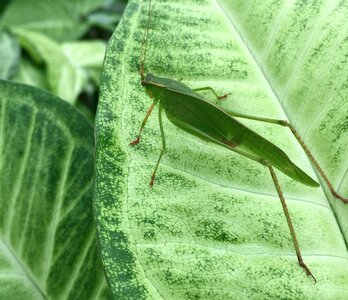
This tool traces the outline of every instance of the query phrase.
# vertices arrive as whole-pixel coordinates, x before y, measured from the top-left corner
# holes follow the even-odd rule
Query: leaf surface
[[[101,97],[97,117],[96,215],[104,266],[115,297],[121,299],[341,299],[348,298],[347,206],[332,198],[325,186],[316,189],[304,186],[277,172],[290,211],[304,259],[318,281],[315,285],[298,265],[287,225],[270,174],[266,168],[221,147],[205,142],[178,129],[164,117],[167,151],[160,165],[153,190],[149,188],[150,178],[161,148],[161,140],[156,109],[147,123],[140,143],[132,149],[128,144],[135,139],[151,101],[140,84],[138,69],[141,42],[147,19],[147,1],[131,1],[118,28],[109,43],[101,83]],[[212,86],[221,94],[232,93],[221,105],[237,112],[263,117],[289,120],[297,129],[339,192],[348,197],[347,159],[348,143],[348,128],[347,40],[346,35],[348,11],[345,2],[319,1],[193,1],[158,1],[154,4],[145,65],[146,71],[159,76],[179,79],[192,88]],[[279,146],[309,175],[320,180],[300,146],[287,128],[248,120],[241,121]],[[208,92],[204,97],[214,100]]]
[[[36,88],[4,81],[0,81],[0,170],[1,174],[0,185],[0,299],[107,299],[108,290],[100,263],[92,213],[94,148],[93,129],[87,120],[74,108],[58,98]]]

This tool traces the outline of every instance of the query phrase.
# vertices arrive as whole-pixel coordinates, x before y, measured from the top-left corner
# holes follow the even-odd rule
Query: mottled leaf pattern
[[[155,110],[144,130],[140,144],[132,149],[128,145],[135,137],[151,101],[140,84],[138,71],[140,47],[147,18],[147,1],[131,1],[119,26],[109,44],[101,84],[101,96],[97,119],[96,215],[104,266],[116,299],[343,299],[348,297],[348,256],[346,242],[348,208],[331,197],[325,187],[316,189],[299,184],[279,173],[279,177],[295,226],[304,258],[319,282],[315,285],[298,265],[290,236],[278,197],[267,169],[216,145],[209,144],[180,130],[163,118],[168,150],[161,164],[153,190],[149,188],[150,177],[161,147],[160,131]],[[155,1],[147,50],[146,70],[156,75],[179,79],[191,87],[213,86],[220,93],[233,93],[221,105],[232,110],[259,116],[290,120],[302,135],[334,184],[344,196],[348,196],[347,161],[348,140],[347,113],[347,18],[346,1],[188,1]],[[303,170],[312,176],[316,174],[301,148],[287,129],[251,121],[242,121],[286,151]]]

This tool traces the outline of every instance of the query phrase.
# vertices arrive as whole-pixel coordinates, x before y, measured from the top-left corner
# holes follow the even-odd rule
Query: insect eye
[[[142,79],[141,81],[141,85],[144,86],[148,84],[148,82],[146,80]]]

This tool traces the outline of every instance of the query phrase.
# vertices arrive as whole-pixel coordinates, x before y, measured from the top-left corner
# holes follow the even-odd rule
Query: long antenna
[[[151,15],[151,0],[149,0],[148,15],[147,23],[144,32],[142,40],[142,43],[140,51],[140,74],[142,80],[144,77],[144,67],[147,49],[148,36],[150,23]]]

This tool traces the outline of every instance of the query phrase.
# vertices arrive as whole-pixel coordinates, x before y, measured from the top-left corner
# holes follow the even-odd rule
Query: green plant
[[[280,180],[295,224],[304,258],[319,282],[314,285],[297,265],[290,237],[272,181],[264,168],[180,131],[164,118],[168,151],[158,171],[157,183],[151,191],[148,182],[161,147],[160,134],[156,118],[149,119],[139,146],[133,150],[127,146],[138,132],[138,126],[151,102],[140,85],[138,72],[140,47],[147,14],[145,2],[131,1],[128,6],[120,25],[109,43],[101,81],[101,95],[97,118],[97,147],[96,216],[105,270],[115,297],[127,299],[241,299],[280,298],[303,299],[337,299],[348,297],[346,286],[348,260],[345,225],[348,212],[346,205],[333,199],[325,189],[307,188],[279,174]],[[208,85],[222,92],[233,93],[222,105],[237,112],[273,118],[289,119],[304,138],[335,186],[345,196],[348,192],[345,158],[347,151],[347,88],[346,79],[347,41],[337,28],[344,24],[348,11],[343,3],[298,3],[230,1],[174,1],[163,1],[156,4],[153,12],[146,65],[147,71],[163,77],[179,79],[193,88]],[[312,176],[316,176],[307,158],[288,130],[250,121],[242,121],[288,152],[291,158]]]
[[[321,188],[306,187],[279,173],[279,178],[294,224],[304,259],[318,281],[315,285],[298,266],[291,239],[274,186],[266,168],[217,146],[200,140],[178,129],[163,117],[167,143],[167,152],[159,168],[153,190],[148,185],[161,145],[157,118],[150,118],[143,132],[141,143],[134,148],[129,147],[151,102],[140,85],[139,70],[140,48],[147,17],[147,0],[131,0],[121,18],[125,0],[11,0],[0,3],[0,78],[8,81],[0,81],[0,299],[12,299],[145,299],[347,299],[348,239],[348,206],[333,198],[313,169],[307,157],[288,129],[247,120],[240,120],[288,153],[292,161],[321,184]],[[220,94],[232,93],[220,103],[221,107],[238,113],[289,120],[299,132],[340,194],[348,196],[347,156],[348,144],[348,51],[347,28],[348,7],[345,1],[158,0],[154,2],[145,71],[182,81],[192,88],[211,86]],[[94,119],[100,83],[100,93],[96,123],[96,142],[90,121]],[[106,43],[120,18],[120,24],[109,40],[105,60],[102,66]],[[211,99],[209,92],[201,91],[205,98]]]

